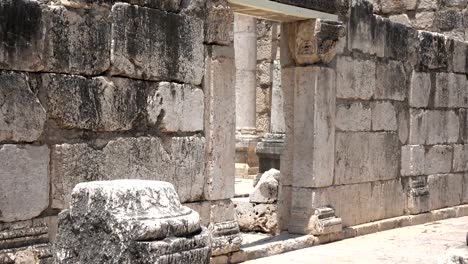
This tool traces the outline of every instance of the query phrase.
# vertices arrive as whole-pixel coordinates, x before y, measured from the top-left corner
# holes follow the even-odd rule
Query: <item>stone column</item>
[[[246,174],[251,175],[255,175],[258,167],[258,160],[255,154],[255,149],[259,138],[256,134],[256,74],[257,52],[256,19],[252,17],[236,14],[234,21],[234,39],[236,74],[236,163],[240,163],[247,164],[249,169]]]

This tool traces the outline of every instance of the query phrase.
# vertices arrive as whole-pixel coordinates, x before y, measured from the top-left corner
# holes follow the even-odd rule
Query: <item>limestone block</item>
[[[292,192],[292,202],[290,224],[299,226],[305,224],[304,220],[308,221],[315,208],[328,206],[334,209],[337,217],[341,218],[343,227],[351,226],[392,217],[403,215],[405,204],[405,196],[400,182],[395,180],[357,184],[336,186],[316,189],[306,188],[294,188]],[[302,217],[306,213],[306,218]]]
[[[249,201],[252,203],[265,203],[267,204],[276,202],[278,198],[278,191],[280,175],[280,171],[275,169],[271,169],[263,174],[255,187],[253,191],[249,196]]]
[[[226,200],[213,201],[211,204],[211,211],[209,231],[210,229],[212,236],[213,256],[222,255],[231,252],[239,250],[242,242],[242,238],[240,234],[239,226],[236,219],[236,215],[235,208],[234,204],[231,199]]]
[[[397,131],[398,127],[397,120],[397,115],[394,105],[389,101],[379,101],[372,104],[372,130],[377,131]]]
[[[468,45],[464,42],[458,41],[454,41],[454,47],[452,65],[453,71],[457,73],[466,73],[467,71],[467,63],[468,49]]]
[[[427,107],[429,103],[429,99],[431,88],[431,77],[430,73],[425,73],[413,71],[411,81],[409,99],[409,103],[411,107]]]
[[[270,132],[275,133],[286,133],[285,122],[284,101],[283,90],[282,92],[281,67],[280,62],[276,60],[273,65],[273,84],[271,94],[272,92],[271,99],[271,117]]]
[[[158,126],[165,131],[172,132],[178,132],[203,131],[204,103],[204,95],[202,90],[191,85],[162,82],[158,84],[157,88],[149,92],[147,103],[148,118],[151,125],[155,125],[161,122]]]
[[[281,71],[281,79],[282,84],[281,88],[283,93],[284,103],[283,108],[285,120],[285,131],[286,133],[284,147],[280,160],[282,177],[281,178],[281,185],[292,185],[293,173],[294,144],[294,108],[295,86],[295,72],[296,68],[282,68]]]
[[[376,66],[374,61],[366,61],[358,59],[353,59],[350,57],[339,57],[337,61],[337,86],[336,95],[338,98],[351,99],[360,99],[369,100],[374,94],[374,90],[376,86],[376,79],[375,75],[376,71]]]
[[[43,107],[28,83],[28,77],[24,74],[12,72],[6,72],[0,71],[0,141],[17,141],[32,142],[38,139],[43,132],[44,126],[46,119],[46,113]]]
[[[377,64],[376,71],[376,86],[374,96],[375,99],[389,99],[403,101],[406,97],[407,85],[407,81],[405,70],[401,62],[393,61],[389,61],[388,63],[382,64]]]
[[[431,174],[443,173],[447,173],[451,172],[453,155],[453,150],[452,146],[448,145],[436,145],[431,147],[426,151],[425,158],[425,169],[424,171],[426,175]]]
[[[464,204],[468,203],[468,173],[465,173],[463,179],[463,187],[462,192],[463,190],[462,197],[462,204]]]
[[[72,74],[96,75],[106,71],[110,65],[111,27],[109,13],[97,10],[92,10],[83,15],[79,13],[79,10],[69,9],[62,6],[51,6],[44,9],[43,16],[44,22],[46,26],[46,47],[43,54],[45,70],[49,72],[56,72]]]
[[[207,3],[207,10],[203,10],[207,13],[205,20],[205,42],[211,44],[228,45],[232,42],[233,38],[233,25],[234,17],[233,13],[230,9],[226,1],[214,0],[208,0]]]
[[[167,182],[132,180],[118,180],[86,183],[79,183],[73,190],[72,199],[69,210],[63,211],[59,216],[59,227],[54,256],[55,263],[107,263],[111,258],[113,262],[149,263],[209,263],[211,251],[210,235],[206,228],[201,227],[199,214],[187,207],[181,205],[174,187]]]
[[[378,36],[380,33],[378,32],[386,32],[384,44],[385,48],[385,56],[393,60],[402,61],[407,61],[410,50],[410,42],[413,38],[413,33],[415,36],[415,32],[407,26],[400,23],[396,23],[392,22],[387,19],[380,21],[382,20],[377,19],[377,22],[382,21],[379,23],[377,23],[374,29],[374,34]],[[377,42],[380,46],[382,41],[377,39],[373,42]],[[391,67],[394,67],[392,62],[391,60],[390,63]],[[383,28],[386,26],[386,29]]]
[[[453,111],[425,110],[410,109],[410,133],[409,144],[427,144],[431,145],[435,144],[454,143],[458,141],[459,135],[459,129],[460,125],[458,115]]]
[[[111,71],[113,75],[125,76],[139,79],[175,81],[197,85],[201,84],[203,73],[203,60],[204,56],[203,41],[203,23],[200,19],[180,14],[168,13],[163,11],[124,4],[117,4],[112,7],[113,26],[112,28]]]
[[[420,12],[416,13],[415,17],[416,18],[412,20],[412,24],[415,29],[423,29],[428,30],[432,28],[434,24],[435,16],[435,12],[428,11],[430,12]]]
[[[406,209],[408,213],[414,214],[418,214],[430,211],[430,197],[429,188],[427,180],[427,177],[424,176],[420,177],[411,177],[404,181],[406,191],[407,201]]]
[[[397,178],[400,156],[399,140],[397,133],[380,133],[358,132],[337,132],[335,173],[335,184],[348,184],[393,179]]]
[[[401,176],[412,176],[423,175],[425,172],[425,167],[426,163],[425,158],[425,148],[420,145],[407,145],[402,147],[401,154]]]
[[[374,45],[374,40],[373,31],[376,21],[373,15],[373,9],[372,5],[369,1],[363,0],[359,0],[351,2],[351,11],[348,26],[348,50],[359,50],[365,53],[374,54],[376,53],[376,49],[378,46]]]
[[[160,0],[156,1],[152,0],[118,0],[120,1],[112,0],[61,0],[61,4],[74,8],[83,8],[88,9],[93,8],[97,8],[99,7],[94,5],[112,6],[116,2],[125,2],[134,5],[158,9],[168,11],[175,12],[179,10],[181,2],[181,0]]]
[[[359,102],[345,102],[343,103],[338,103],[336,111],[336,128],[342,131],[370,131],[371,127],[371,109],[370,105],[365,103]]]
[[[100,77],[89,78],[73,75],[49,74],[42,74],[42,85],[47,92],[49,118],[53,119],[61,128],[71,129],[75,128],[98,131],[106,131],[129,130],[133,127],[133,123],[143,111],[145,107],[144,102],[146,97],[145,88],[149,84],[129,79]]]
[[[41,5],[37,1],[15,0],[5,0],[0,3],[0,15],[2,19],[0,23],[2,30],[0,34],[0,68],[5,69],[21,70],[38,71],[44,68],[42,60],[42,55],[44,48],[44,37]]]
[[[182,205],[185,206],[191,209],[196,212],[200,215],[200,221],[201,225],[206,226],[208,226],[210,222],[211,212],[211,202],[207,201],[206,201],[201,202],[185,203]]]
[[[293,188],[291,186],[281,185],[279,186],[278,201],[278,223],[279,229],[280,231],[284,231],[288,229],[288,226],[290,217],[291,199],[292,193],[291,193]]]
[[[393,22],[402,24],[406,26],[411,27],[411,22],[407,15],[405,14],[402,14],[398,15],[393,15],[388,18]]]
[[[0,179],[2,179],[2,184],[0,184],[0,222],[10,222],[29,219],[39,216],[49,205],[49,179],[48,175],[49,163],[49,150],[47,146],[13,145],[0,145]]]
[[[27,71],[41,71],[91,75],[99,74],[109,69],[110,33],[110,22],[106,11],[95,10],[82,14],[75,10],[56,5],[52,6],[40,5],[37,1],[15,0],[6,0],[0,6],[0,13],[3,18],[0,26],[5,29],[0,36],[0,68]]]
[[[437,8],[438,2],[437,0],[422,0],[419,2],[418,9],[431,9],[433,10]]]
[[[160,138],[148,137],[140,138],[121,138],[111,141],[101,150],[92,148],[92,146],[84,144],[67,144],[55,145],[52,150],[51,161],[52,199],[52,207],[59,209],[67,208],[70,200],[70,195],[74,186],[81,182],[100,180],[126,179],[159,180],[167,181],[174,184],[182,202],[197,201],[203,196],[205,142],[204,138],[190,137],[173,138],[164,143]]]
[[[234,197],[235,165],[235,111],[231,111],[236,108],[235,103],[235,68],[234,59],[229,56],[216,56],[216,51],[221,47],[217,46],[211,46],[207,53],[205,65],[204,91],[205,95],[205,116],[206,156],[206,171],[204,191],[204,197],[208,200],[214,200],[230,198]]]
[[[437,175],[432,175],[428,176],[428,183],[430,195],[430,206],[431,210],[438,209],[451,206],[460,205],[462,197],[463,174],[439,174]]]
[[[402,12],[405,8],[405,3],[401,0],[397,0],[395,1],[380,1],[380,8],[383,13],[397,13]]]
[[[293,186],[311,187],[328,186],[332,184],[333,180],[333,166],[334,162],[335,114],[336,99],[335,92],[335,71],[330,69],[317,67],[299,67],[295,69],[296,75],[296,81],[294,103],[294,124],[293,181]]]
[[[435,22],[438,28],[443,31],[447,31],[463,27],[463,15],[461,11],[452,9],[448,9],[450,10],[441,10],[436,12],[436,18]]]
[[[453,172],[461,172],[468,171],[468,145],[454,145],[453,148]]]
[[[436,76],[436,86],[434,102],[435,107],[451,108],[462,107],[468,107],[468,92],[466,88],[468,84],[467,78],[464,74],[442,73],[438,73]]]
[[[278,218],[277,213],[278,209],[276,204],[260,204],[249,202],[248,198],[235,198],[233,200],[238,221],[240,230],[244,232],[261,232],[274,234],[279,233],[277,219]]]
[[[459,109],[459,116],[460,120],[459,124],[460,132],[460,138],[464,143],[468,143],[468,110],[464,109]]]
[[[418,32],[419,47],[418,50],[419,64],[422,69],[427,69],[432,70],[439,69],[443,69],[447,68],[448,64],[448,56],[449,54],[445,36],[444,35],[422,31]]]

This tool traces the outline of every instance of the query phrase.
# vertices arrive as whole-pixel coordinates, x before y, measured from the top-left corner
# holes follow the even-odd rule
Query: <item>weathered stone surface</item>
[[[453,111],[425,110],[414,109],[410,109],[410,131],[409,144],[427,144],[431,145],[435,144],[454,143],[458,141],[459,135],[459,129],[460,125],[458,115]]]
[[[393,179],[397,178],[398,174],[398,167],[400,154],[398,134],[394,133],[380,133],[358,132],[337,132],[335,175],[335,184],[348,184]]]
[[[415,17],[416,18],[412,20],[412,24],[415,29],[431,29],[433,26],[435,18],[435,12],[431,11],[427,12],[420,12],[416,13]]]
[[[398,126],[397,121],[397,115],[394,105],[389,101],[379,101],[372,104],[372,130],[377,131],[397,131]]]
[[[145,263],[170,263],[174,262],[201,263],[208,263],[211,252],[210,236],[207,230],[201,227],[199,214],[188,208],[181,205],[174,187],[166,182],[131,180],[117,180],[100,182],[80,183],[74,188],[70,208],[60,214],[59,227],[54,256],[56,263],[106,263],[112,258],[112,262]]]
[[[467,71],[467,65],[468,45],[464,42],[458,41],[454,41],[454,47],[452,65],[452,70],[457,73],[466,73]]]
[[[113,22],[112,33],[112,48],[111,52],[112,74],[126,76],[139,79],[174,81],[200,85],[203,75],[203,24],[200,19],[179,14],[169,13],[159,10],[123,4],[115,4],[112,9]]]
[[[436,86],[434,102],[435,107],[451,108],[462,107],[468,107],[468,92],[466,88],[468,86],[468,82],[466,76],[461,74],[445,73],[438,73],[436,76]]]
[[[404,61],[408,60],[410,49],[411,41],[413,37],[414,32],[410,28],[405,25],[399,23],[395,23],[390,21],[386,19],[379,23],[380,19],[376,19],[377,23],[374,29],[375,31],[374,35],[378,36],[378,35],[383,33],[386,25],[385,45],[385,56],[393,60]]]
[[[211,44],[225,45],[229,45],[233,38],[233,28],[232,24],[234,20],[234,16],[232,11],[225,0],[207,0],[207,10],[205,11],[207,15],[205,19],[205,42]]]
[[[453,172],[461,172],[468,171],[468,145],[454,145],[453,148]]]
[[[429,103],[429,99],[431,90],[431,77],[430,73],[425,73],[413,71],[411,79],[411,82],[409,98],[409,103],[411,107],[427,107]]]
[[[359,224],[402,215],[405,205],[405,196],[400,182],[396,180],[378,182],[336,186],[331,187],[314,189],[308,188],[294,188],[292,191],[292,199],[291,216],[289,220],[293,225],[301,225],[300,222],[307,220],[303,224],[308,223],[311,215],[315,208],[324,207],[330,207],[334,208],[336,212],[336,216],[342,219],[343,227]],[[303,217],[305,212],[311,213],[305,218]],[[298,224],[293,222],[299,221]]]
[[[397,61],[389,61],[388,63],[382,64],[377,64],[376,71],[376,86],[374,96],[374,98],[379,99],[389,99],[402,101],[406,98],[407,86],[407,81],[405,70],[402,63]]]
[[[173,132],[181,131],[179,132],[202,131],[203,129],[204,103],[204,95],[201,89],[186,85],[164,82],[162,82],[148,95],[147,106],[148,117],[150,124],[155,125],[159,122],[161,122],[160,126],[164,131]]]
[[[203,194],[205,142],[204,138],[190,137],[173,138],[163,142],[160,138],[149,137],[121,138],[109,142],[102,150],[94,149],[88,144],[69,144],[55,145],[52,150],[51,176],[52,182],[52,207],[59,209],[67,208],[72,190],[75,185],[81,182],[100,180],[127,179],[127,178],[147,180],[161,180],[170,182],[174,184],[182,202],[195,201],[200,200]]]
[[[351,50],[357,49],[365,53],[374,54],[376,53],[376,49],[384,47],[378,45],[374,45],[375,37],[374,39],[373,31],[376,21],[375,17],[373,15],[373,7],[371,2],[364,0],[358,0],[354,1],[351,1],[351,11],[349,19],[348,28],[348,49]],[[383,56],[383,52],[379,55]]]
[[[99,74],[105,71],[109,68],[110,62],[109,56],[111,43],[111,27],[108,13],[97,10],[92,10],[84,15],[80,14],[78,10],[68,9],[62,6],[49,6],[43,10],[44,23],[46,26],[46,40],[43,58],[43,63],[46,71],[74,74],[95,75]]]
[[[278,218],[277,213],[278,209],[276,204],[261,204],[249,202],[248,198],[235,198],[233,200],[236,212],[240,230],[244,232],[254,232],[254,231],[274,234],[279,233],[277,219]]]
[[[336,128],[342,131],[370,131],[371,127],[371,115],[371,108],[369,104],[361,102],[345,102],[337,104],[336,115]]]
[[[212,235],[213,256],[220,255],[239,250],[242,242],[242,238],[240,234],[239,226],[236,219],[236,214],[234,204],[231,199],[226,200],[212,201],[211,205],[211,209],[210,224],[209,229]]]
[[[334,208],[328,207],[320,207],[312,209],[312,213],[304,211],[302,215],[298,216],[301,221],[294,221],[289,224],[288,229],[288,233],[301,234],[310,234],[319,236],[320,235],[324,235],[336,233],[340,233],[342,230],[342,223],[341,219],[336,217]],[[299,212],[295,211],[293,216],[297,217]],[[308,221],[304,226],[303,220],[307,220],[308,217]]]
[[[459,120],[460,138],[464,143],[468,143],[468,110],[466,109],[459,109]]]
[[[235,69],[232,48],[229,48],[229,54],[218,54],[220,49],[226,49],[219,46],[209,46],[207,53],[205,64],[204,93],[205,91],[205,112],[206,160],[207,161],[204,191],[204,197],[208,200],[216,200],[230,198],[234,197],[235,165],[235,111],[231,111],[236,108],[235,103]],[[223,146],[221,149],[217,146]]]
[[[42,11],[40,5],[37,1],[15,0],[5,0],[0,3],[0,15],[2,18],[0,24],[0,67],[3,69],[26,70],[36,71],[43,69],[42,54],[44,47],[44,37],[42,15]]]
[[[343,35],[344,29],[341,23],[336,23],[329,21],[323,21],[319,19],[309,19],[311,20],[300,21],[292,24],[289,33],[289,47],[296,63],[300,65],[307,65],[321,62],[326,64],[332,61],[336,54],[336,45],[340,37]]]
[[[74,128],[99,131],[129,130],[133,127],[133,123],[144,110],[146,95],[145,89],[148,84],[143,82],[129,79],[100,77],[92,78],[87,78],[73,75],[45,74],[42,77],[42,84],[47,92],[49,118],[53,119],[60,127],[70,129]]]
[[[111,6],[117,2],[124,2],[140,6],[147,7],[164,10],[166,11],[170,11],[174,12],[179,10],[181,2],[181,0],[156,0],[158,1],[150,0],[92,0],[61,0],[62,4],[75,8],[87,8],[85,9],[93,8],[97,8],[95,5]]]
[[[446,44],[446,40],[444,36],[440,34],[433,33],[422,31],[418,32],[419,46],[419,50],[418,48],[419,56],[419,64],[422,69],[445,69],[448,65],[448,48]]]
[[[428,177],[428,181],[430,201],[430,206],[431,210],[457,205],[461,203],[462,196],[462,192],[463,174],[439,174],[437,175],[431,175]]]
[[[402,146],[402,159],[401,157],[402,167],[401,172],[402,176],[411,176],[426,175],[442,173],[448,173],[452,171],[452,161],[454,153],[453,147],[449,145],[436,145],[428,147],[417,145]]]
[[[185,206],[193,210],[199,214],[200,215],[200,219],[201,225],[206,226],[208,226],[210,222],[211,208],[211,202],[209,201],[204,201],[202,202],[184,203],[183,206]]]
[[[402,14],[398,15],[393,15],[388,18],[393,22],[402,24],[406,26],[411,27],[411,22],[409,18],[406,14]]]
[[[0,146],[0,179],[2,179],[2,184],[0,184],[0,222],[9,222],[34,218],[41,214],[49,205],[49,180],[48,176],[49,162],[49,150],[47,146],[11,145]]]
[[[333,166],[335,158],[334,149],[335,144],[334,140],[335,136],[335,107],[336,103],[335,88],[335,71],[327,68],[315,67],[298,67],[295,71],[296,81],[294,103],[294,135],[293,182],[293,186],[315,187],[324,186],[330,186],[333,182]]]
[[[43,132],[44,126],[46,119],[46,113],[43,107],[29,85],[27,76],[23,74],[11,72],[2,72],[0,74],[0,141],[20,141],[31,142],[37,140]]]
[[[447,9],[449,10],[441,10],[436,12],[436,22],[439,29],[443,31],[447,31],[463,27],[463,15],[461,11],[459,10],[451,9]]]
[[[329,13],[337,13],[339,10],[339,2],[337,1],[333,1],[311,0],[306,0],[308,1],[302,0],[274,0],[272,1],[278,2],[284,4],[296,6],[314,10],[317,10]]]
[[[278,197],[278,191],[280,175],[280,171],[275,169],[271,169],[263,174],[255,187],[253,191],[249,196],[249,201],[252,203],[273,203],[277,201]]]
[[[427,177],[424,176],[420,177],[411,177],[404,181],[405,185],[407,200],[406,209],[408,213],[414,214],[418,214],[430,211],[430,206],[429,189],[427,181]]]
[[[338,98],[351,99],[362,99],[366,100],[371,98],[374,94],[374,90],[376,86],[376,79],[375,75],[376,71],[376,67],[375,62],[356,59],[349,57],[339,57],[337,61],[337,86],[336,95]]]

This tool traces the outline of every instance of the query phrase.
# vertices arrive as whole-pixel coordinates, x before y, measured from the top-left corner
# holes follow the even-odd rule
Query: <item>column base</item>
[[[269,133],[256,145],[256,153],[259,160],[259,173],[256,178],[256,182],[258,181],[263,173],[271,169],[275,169],[280,170],[280,160],[282,152],[284,148],[284,144],[285,134],[279,133]]]

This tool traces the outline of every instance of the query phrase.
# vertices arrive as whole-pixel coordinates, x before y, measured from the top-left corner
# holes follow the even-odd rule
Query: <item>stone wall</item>
[[[0,263],[9,263],[20,257],[24,249],[31,245],[27,254],[45,260],[50,255],[47,244],[53,237],[55,217],[60,210],[68,207],[72,188],[79,182],[125,178],[168,181],[175,186],[182,202],[200,212],[205,225],[212,224],[222,238],[226,230],[215,225],[229,223],[229,236],[235,236],[234,215],[229,200],[234,194],[234,135],[235,131],[234,94],[234,53],[231,45],[233,16],[224,1],[187,1],[175,0],[153,1],[128,0],[118,4],[110,0],[93,1],[83,0],[53,1],[6,0],[0,3],[0,180]],[[226,204],[226,209],[222,214],[216,211],[219,204]]]
[[[468,19],[467,0],[397,0],[393,1],[383,0],[373,0],[374,4],[374,13],[388,17],[393,21],[403,23],[416,29],[443,33],[447,36],[463,41],[467,40]]]
[[[291,43],[311,40],[300,33],[303,22],[285,24],[282,29],[283,36],[288,36],[289,42],[282,39],[282,79],[286,119],[286,145],[282,158],[282,173],[279,206],[283,228],[293,232],[309,232],[316,208],[332,207],[345,227],[408,214],[417,214],[441,208],[467,203],[468,192],[465,187],[467,179],[467,129],[468,87],[466,64],[468,45],[441,34],[419,31],[375,14],[371,3],[364,0],[353,0],[348,15],[340,17],[348,29],[345,37],[341,37],[336,47],[337,57],[331,61],[320,60],[313,65],[297,60],[298,55],[317,57],[324,50],[319,49],[311,53],[294,53]],[[312,40],[320,43],[319,32],[316,25],[316,34]]]

